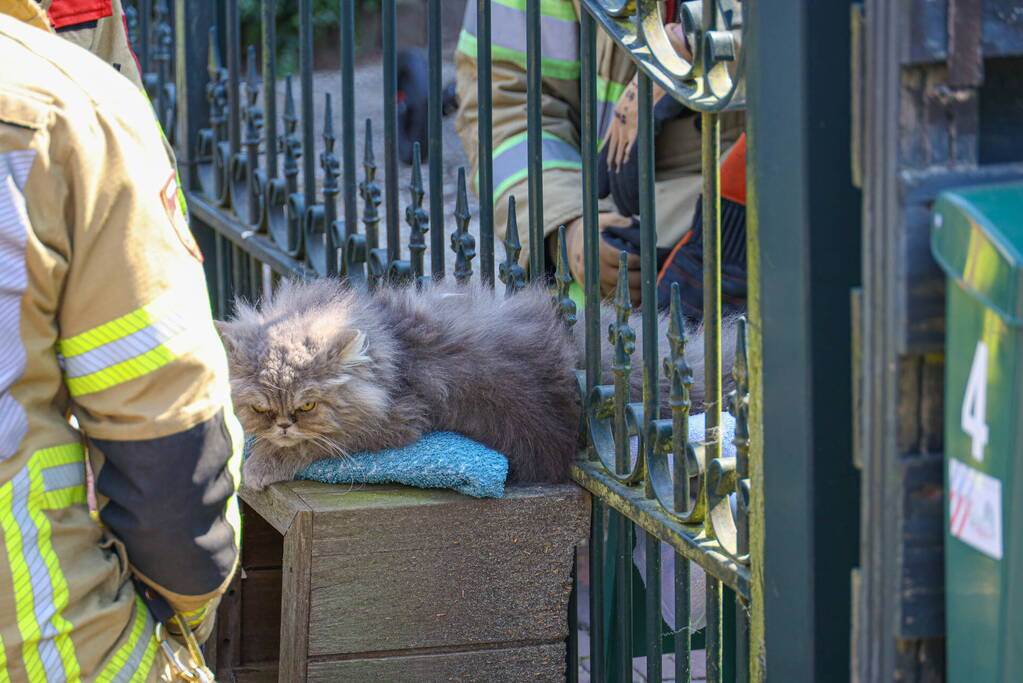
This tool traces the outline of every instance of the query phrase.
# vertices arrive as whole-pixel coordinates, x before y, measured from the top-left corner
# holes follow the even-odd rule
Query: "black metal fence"
[[[680,17],[693,41],[692,63],[669,51],[659,3],[582,0],[579,14],[582,186],[585,245],[586,364],[578,373],[588,443],[572,471],[577,482],[593,493],[593,526],[587,554],[581,555],[576,598],[585,596],[588,619],[576,620],[582,600],[573,600],[568,679],[629,680],[642,657],[647,680],[690,680],[697,652],[702,652],[709,681],[763,679],[763,633],[758,578],[764,524],[755,512],[762,471],[749,437],[749,363],[745,324],[740,325],[732,396],[722,397],[721,362],[720,126],[719,111],[743,106],[743,54],[735,37],[742,28],[741,9],[725,0],[680,3]],[[378,120],[356,121],[354,0],[338,1],[340,69],[329,76],[340,80],[340,101],[314,97],[312,2],[299,0],[299,74],[281,74],[276,67],[276,0],[262,0],[262,45],[241,45],[238,0],[140,0],[129,9],[129,28],[143,68],[147,90],[178,153],[193,229],[206,256],[216,315],[228,315],[234,298],[258,298],[281,276],[339,276],[372,288],[384,279],[424,287],[441,278],[500,280],[511,294],[544,270],[540,30],[545,0],[500,0],[526,13],[530,224],[529,263],[519,263],[518,229],[510,223],[499,265],[494,235],[491,1],[476,0],[479,125],[479,203],[471,202],[464,169],[458,169],[454,211],[447,213],[443,183],[441,2],[428,0],[429,149],[415,148],[410,185],[399,188],[396,1],[382,0],[383,182],[371,138],[381,133]],[[617,319],[609,332],[599,330],[596,46],[597,30],[607,31],[638,66],[642,301],[656,301],[656,223],[652,83],[700,113],[702,138],[705,312],[706,432],[698,442],[689,440],[691,370],[684,359],[685,329],[676,289],[669,313],[670,349],[657,348],[657,307],[642,307],[643,349],[636,349],[624,267],[615,301]],[[563,231],[552,285],[567,324],[576,321]],[[722,455],[721,408],[725,405],[735,418],[734,455]],[[690,630],[692,587],[705,592],[706,626]],[[670,418],[659,419],[659,373],[671,378]],[[643,373],[643,402],[632,403],[628,386],[631,373]],[[612,356],[613,386],[600,383],[601,353]],[[579,637],[589,640],[589,656],[579,656]],[[325,112],[320,130],[314,125],[317,108]],[[356,157],[358,135],[364,136],[362,159]],[[665,653],[672,654],[671,671],[662,669]],[[340,130],[334,130],[334,107],[340,110]],[[642,573],[634,556],[641,548],[644,559]],[[662,596],[662,573],[671,572]],[[428,151],[425,174],[419,156]]]

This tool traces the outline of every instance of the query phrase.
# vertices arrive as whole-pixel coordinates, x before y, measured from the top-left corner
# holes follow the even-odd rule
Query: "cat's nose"
[[[286,431],[286,430],[295,423],[292,421],[278,421],[277,425],[282,431]]]

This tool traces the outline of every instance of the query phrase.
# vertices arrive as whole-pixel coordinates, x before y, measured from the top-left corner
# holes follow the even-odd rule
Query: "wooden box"
[[[475,499],[445,490],[424,490],[401,486],[341,486],[295,481],[274,485],[262,493],[244,489],[242,571],[219,607],[217,629],[206,648],[218,681],[332,681],[564,680],[568,603],[574,547],[588,535],[589,496],[573,484],[509,488],[504,499]]]

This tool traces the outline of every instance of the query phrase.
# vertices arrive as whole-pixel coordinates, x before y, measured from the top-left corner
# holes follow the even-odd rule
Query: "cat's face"
[[[368,340],[361,331],[345,326],[337,314],[310,316],[296,311],[268,319],[261,313],[246,308],[233,322],[218,324],[228,357],[234,409],[247,435],[262,439],[279,448],[291,448],[305,444],[323,450],[324,456],[345,455],[337,444],[337,436],[364,427],[370,417],[383,411],[384,394],[373,382],[373,361],[367,350]]]

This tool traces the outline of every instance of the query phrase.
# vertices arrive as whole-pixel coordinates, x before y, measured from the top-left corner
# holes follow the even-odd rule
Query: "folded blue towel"
[[[442,431],[429,433],[416,442],[404,447],[369,453],[359,453],[342,459],[333,458],[317,461],[299,472],[295,478],[336,484],[349,483],[398,483],[424,488],[450,488],[458,492],[479,498],[503,498],[509,462],[505,456],[460,434]]]

